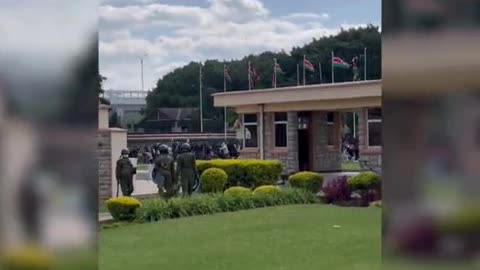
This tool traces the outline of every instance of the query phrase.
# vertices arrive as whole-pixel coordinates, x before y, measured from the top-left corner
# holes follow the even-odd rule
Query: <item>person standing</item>
[[[129,150],[124,148],[121,152],[121,156],[116,165],[116,178],[121,188],[122,194],[125,196],[131,196],[134,190],[133,181],[133,175],[137,173],[129,158]],[[117,195],[118,193],[118,184],[117,186]]]
[[[187,143],[183,143],[180,147],[180,153],[177,158],[177,173],[180,180],[182,186],[183,196],[190,196],[193,192],[195,181],[198,177],[198,174],[195,157],[191,152],[191,146]]]
[[[350,153],[354,160],[354,161],[358,161],[359,157],[359,142],[357,138],[351,135],[350,135],[348,139],[348,143],[350,147]]]
[[[173,157],[169,153],[169,149],[167,145],[160,145],[159,148],[159,155],[154,162],[155,167],[152,173],[152,177],[154,181],[157,185],[159,194],[167,200],[175,195],[175,165]]]

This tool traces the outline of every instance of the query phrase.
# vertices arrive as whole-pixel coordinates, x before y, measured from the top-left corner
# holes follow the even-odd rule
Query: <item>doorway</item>
[[[310,130],[311,112],[299,112],[298,115],[298,157],[299,171],[307,171],[311,169],[311,165],[310,158],[311,154],[310,147]]]

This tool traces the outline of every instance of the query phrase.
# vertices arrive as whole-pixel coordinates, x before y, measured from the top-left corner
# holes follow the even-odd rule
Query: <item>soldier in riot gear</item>
[[[134,190],[133,183],[133,176],[136,172],[135,169],[129,159],[129,150],[124,148],[121,152],[121,156],[116,165],[116,178],[121,188],[122,194],[125,196],[131,196]],[[117,196],[118,194],[118,185],[117,187]]]
[[[187,143],[183,143],[180,148],[181,153],[177,156],[177,173],[181,183],[182,184],[183,196],[189,196],[192,194],[194,187],[196,178],[198,178],[198,174],[195,157],[191,152],[191,146]]]
[[[159,154],[154,162],[155,166],[154,170],[152,173],[152,177],[155,183],[157,184],[160,196],[164,197],[167,200],[175,195],[176,188],[175,171],[175,165],[173,157],[169,155],[169,150],[168,146],[164,145],[160,145],[158,148]]]

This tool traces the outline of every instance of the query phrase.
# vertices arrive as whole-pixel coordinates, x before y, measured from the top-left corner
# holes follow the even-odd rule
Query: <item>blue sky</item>
[[[226,59],[239,58],[246,54],[262,52],[266,50],[277,51],[282,50],[289,51],[292,46],[300,46],[322,36],[337,33],[340,28],[356,27],[372,23],[380,26],[381,18],[381,0],[225,0],[105,0],[100,9],[100,71],[108,79],[105,85],[107,89],[140,89],[140,69],[138,56],[148,53],[144,61],[145,84],[147,89],[153,87],[158,79],[175,68],[192,61],[204,61],[208,59]]]

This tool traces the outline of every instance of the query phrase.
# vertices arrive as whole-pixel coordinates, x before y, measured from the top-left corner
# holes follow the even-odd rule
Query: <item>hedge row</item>
[[[206,170],[210,168],[219,168],[224,170],[228,176],[228,180],[225,188],[236,186],[241,186],[251,188],[255,188],[264,185],[270,185],[277,182],[283,170],[283,166],[281,162],[277,160],[252,160],[230,159],[217,159],[219,160],[214,160],[202,161],[204,160],[197,161],[197,166],[200,175]]]
[[[233,196],[226,194],[219,193],[215,194],[203,194],[186,198],[175,198],[167,202],[161,199],[145,200],[141,208],[137,209],[136,222],[150,222],[168,219],[218,213],[223,212],[230,212],[249,209],[281,205],[302,204],[308,204],[315,203],[316,199],[313,193],[295,189],[283,189],[273,194],[267,194],[263,193],[257,194],[252,193],[248,194],[244,192],[242,195],[237,194]]]

